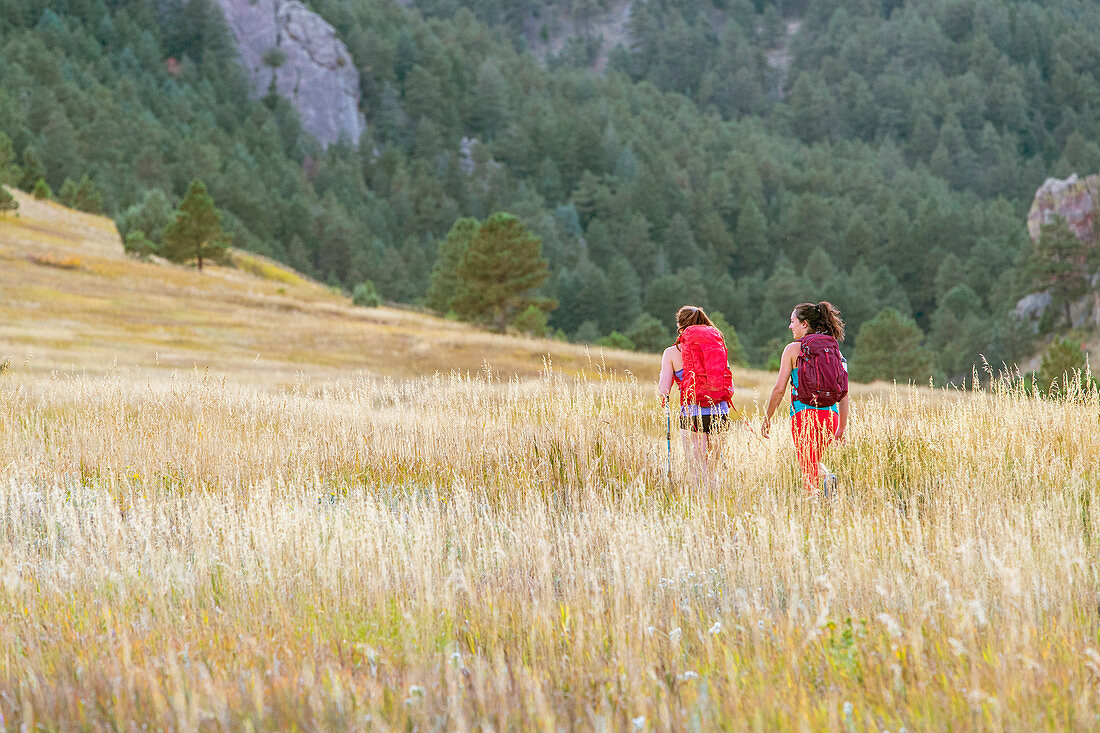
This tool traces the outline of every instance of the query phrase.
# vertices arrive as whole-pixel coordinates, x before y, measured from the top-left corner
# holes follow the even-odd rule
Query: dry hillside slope
[[[299,373],[324,379],[364,374],[400,377],[453,371],[478,372],[488,363],[499,377],[538,375],[548,357],[556,370],[572,374],[604,368],[649,380],[659,365],[655,356],[592,349],[550,341],[489,334],[465,325],[413,312],[388,308],[367,309],[352,306],[347,299],[276,264],[240,253],[237,268],[213,267],[201,273],[190,267],[140,262],[126,256],[112,220],[85,214],[14,191],[20,205],[18,216],[0,217],[0,359],[9,358],[13,370],[36,372],[79,369],[97,374],[115,366],[170,369],[206,368],[244,378],[290,379]]]

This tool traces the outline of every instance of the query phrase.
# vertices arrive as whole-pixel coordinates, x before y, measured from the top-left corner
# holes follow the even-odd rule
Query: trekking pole
[[[749,418],[743,414],[740,410],[733,406],[731,401],[730,408],[731,412],[736,413],[740,422],[743,422],[753,435],[758,438],[763,437],[758,434]]]
[[[667,469],[669,485],[670,489],[672,486],[672,460],[671,437],[671,425],[670,408],[667,399],[665,403],[666,413],[666,434],[667,456]]]

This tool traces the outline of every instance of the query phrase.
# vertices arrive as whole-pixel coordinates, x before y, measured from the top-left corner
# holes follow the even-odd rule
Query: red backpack
[[[799,340],[801,344],[801,351],[796,361],[798,386],[794,391],[793,398],[811,407],[828,407],[837,403],[848,394],[848,377],[847,370],[836,339],[826,334],[808,334]]]
[[[727,349],[720,331],[712,326],[697,325],[685,328],[678,339],[683,363],[683,375],[679,386],[682,405],[691,404],[708,407],[730,399],[733,393],[732,373],[729,368]]]

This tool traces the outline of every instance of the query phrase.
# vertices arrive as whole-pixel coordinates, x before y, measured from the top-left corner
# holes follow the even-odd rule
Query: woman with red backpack
[[[844,324],[837,309],[828,302],[815,303],[801,303],[792,311],[789,328],[796,339],[784,348],[780,360],[780,370],[769,400],[761,434],[768,437],[771,416],[784,398],[788,381],[792,386],[791,423],[792,435],[805,490],[809,495],[815,495],[820,484],[826,496],[835,488],[836,476],[823,467],[821,459],[828,446],[834,441],[842,440],[847,423],[849,403],[848,394],[847,365],[838,345],[844,338]]]
[[[696,306],[686,305],[679,309],[676,316],[678,336],[676,343],[663,352],[658,391],[665,405],[674,382],[679,386],[681,404],[679,420],[685,452],[693,468],[706,478],[720,446],[718,435],[730,423],[731,400],[734,391],[731,372],[728,363],[728,352],[722,335],[702,309]]]

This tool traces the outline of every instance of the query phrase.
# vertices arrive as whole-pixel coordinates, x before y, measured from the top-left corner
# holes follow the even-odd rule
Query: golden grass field
[[[13,191],[20,204],[19,217],[0,217],[0,351],[12,358],[12,367],[30,373],[78,371],[96,373],[123,366],[157,370],[208,368],[239,379],[290,382],[302,373],[316,379],[340,379],[350,375],[407,377],[432,375],[438,371],[479,372],[489,363],[499,376],[538,376],[545,357],[566,374],[591,372],[594,361],[619,371],[652,371],[654,358],[625,352],[590,353],[582,346],[490,334],[467,326],[407,310],[354,308],[348,299],[257,256],[235,253],[237,268],[209,267],[202,274],[189,267],[138,262],[125,256],[113,222]]]
[[[672,486],[665,475],[664,416],[651,397],[657,357],[615,353],[589,358],[576,346],[490,335],[414,313],[356,309],[316,285],[270,281],[224,269],[206,274],[124,260],[105,222],[22,199],[21,219],[0,221],[1,354],[14,357],[0,377],[0,711],[4,727],[307,730],[1094,730],[1100,727],[1100,602],[1095,529],[1100,523],[1100,405],[1094,393],[1059,401],[1033,399],[1007,381],[967,395],[881,386],[857,389],[847,441],[829,456],[842,481],[838,498],[825,503],[802,497],[784,417],[768,441],[741,427],[728,434],[715,493],[687,484],[678,445]],[[767,374],[738,372],[742,403],[750,411],[771,385]],[[80,257],[82,271],[35,263],[28,256]],[[396,381],[406,360],[421,378]]]

